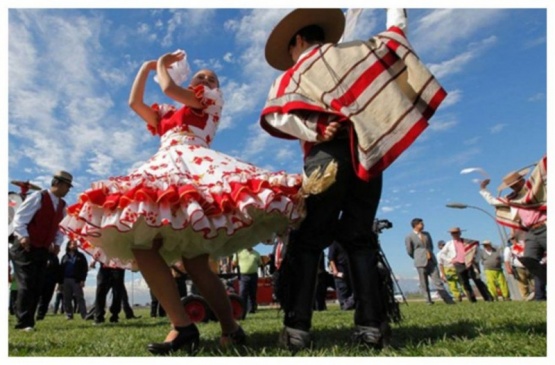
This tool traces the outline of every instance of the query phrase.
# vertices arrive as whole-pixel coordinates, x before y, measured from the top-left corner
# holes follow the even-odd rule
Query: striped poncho
[[[511,212],[511,208],[524,209],[543,211],[547,212],[547,156],[543,156],[532,171],[522,190],[516,193],[512,193],[506,197],[497,199],[504,204],[495,206],[496,212],[496,219],[499,224],[515,229],[521,229],[527,227],[522,227],[518,217]]]
[[[446,92],[419,59],[412,49],[402,30],[392,26],[388,31],[381,33],[367,41],[355,41],[338,44],[325,44],[310,51],[299,59],[297,63],[274,81],[261,116],[261,126],[269,133],[277,137],[290,139],[295,138],[269,125],[264,116],[274,113],[282,114],[306,111],[337,116],[340,122],[352,122],[355,133],[351,140],[355,170],[360,179],[367,181],[382,172],[428,127],[428,121],[446,96]]]

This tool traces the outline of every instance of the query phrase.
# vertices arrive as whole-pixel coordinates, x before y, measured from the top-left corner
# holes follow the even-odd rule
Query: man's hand
[[[332,140],[334,138],[340,127],[340,123],[338,122],[331,122],[326,128],[323,135],[317,135],[317,140],[321,142],[324,142]]]
[[[513,271],[511,266],[507,266],[506,269],[507,270],[507,274],[512,275],[513,275]]]
[[[30,251],[30,238],[28,237],[23,237],[19,239],[20,246],[21,245],[25,251]]]
[[[482,181],[481,180],[480,187],[482,190],[486,189],[486,188],[490,182],[490,179],[486,179]]]

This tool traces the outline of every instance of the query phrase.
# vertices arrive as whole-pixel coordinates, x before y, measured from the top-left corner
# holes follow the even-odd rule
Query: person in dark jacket
[[[60,283],[63,287],[64,308],[66,313],[66,318],[69,320],[73,319],[74,308],[72,299],[75,297],[80,314],[84,320],[86,316],[86,305],[83,290],[88,271],[88,265],[87,260],[84,254],[78,251],[76,241],[70,240],[67,244],[66,249],[66,253],[61,260],[61,270],[63,279]]]
[[[112,302],[109,309],[111,314],[110,319],[111,323],[119,323],[119,312],[121,312],[123,291],[125,290],[124,279],[125,270],[117,267],[111,267],[103,263],[99,263],[101,264],[97,274],[97,283],[94,307],[94,324],[101,324],[105,322],[106,304],[107,295],[110,290],[112,291]],[[94,260],[91,264],[91,268],[96,267],[96,263]]]

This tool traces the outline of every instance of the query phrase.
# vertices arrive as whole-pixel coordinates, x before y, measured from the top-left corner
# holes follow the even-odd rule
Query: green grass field
[[[415,357],[458,356],[526,356],[543,357],[547,356],[546,302],[504,302],[471,304],[466,301],[450,307],[440,302],[431,307],[422,302],[410,302],[408,306],[401,304],[404,320],[401,324],[393,326],[394,333],[392,346],[379,352],[354,345],[350,341],[353,312],[341,312],[336,305],[328,305],[328,311],[315,312],[313,323],[315,348],[297,353],[296,356],[392,356]],[[170,328],[166,318],[148,318],[148,308],[136,309],[136,315],[143,315],[139,320],[122,320],[117,324],[107,323],[101,326],[93,326],[91,321],[84,321],[78,318],[68,322],[63,315],[48,315],[44,320],[37,323],[36,331],[28,333],[12,329],[16,319],[11,315],[9,322],[9,356],[151,356],[146,350],[146,343],[162,341]],[[222,352],[218,346],[219,326],[214,322],[200,324],[201,340],[201,350],[197,356],[291,356],[290,352],[277,347],[277,339],[283,314],[274,308],[262,308],[241,323],[248,336],[248,347],[241,349],[233,349]],[[176,353],[180,357],[186,354]]]

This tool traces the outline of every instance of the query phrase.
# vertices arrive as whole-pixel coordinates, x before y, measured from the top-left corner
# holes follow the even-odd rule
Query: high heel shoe
[[[148,344],[147,348],[150,353],[157,355],[167,355],[181,349],[186,351],[191,355],[198,351],[199,341],[199,332],[197,328],[194,324],[184,327],[174,327],[178,334],[174,339],[168,342],[156,343],[152,343]]]
[[[246,335],[241,326],[239,326],[239,327],[235,332],[227,334],[222,334],[222,335],[220,339],[220,346],[222,347],[235,346],[241,346],[246,345],[247,339]]]

